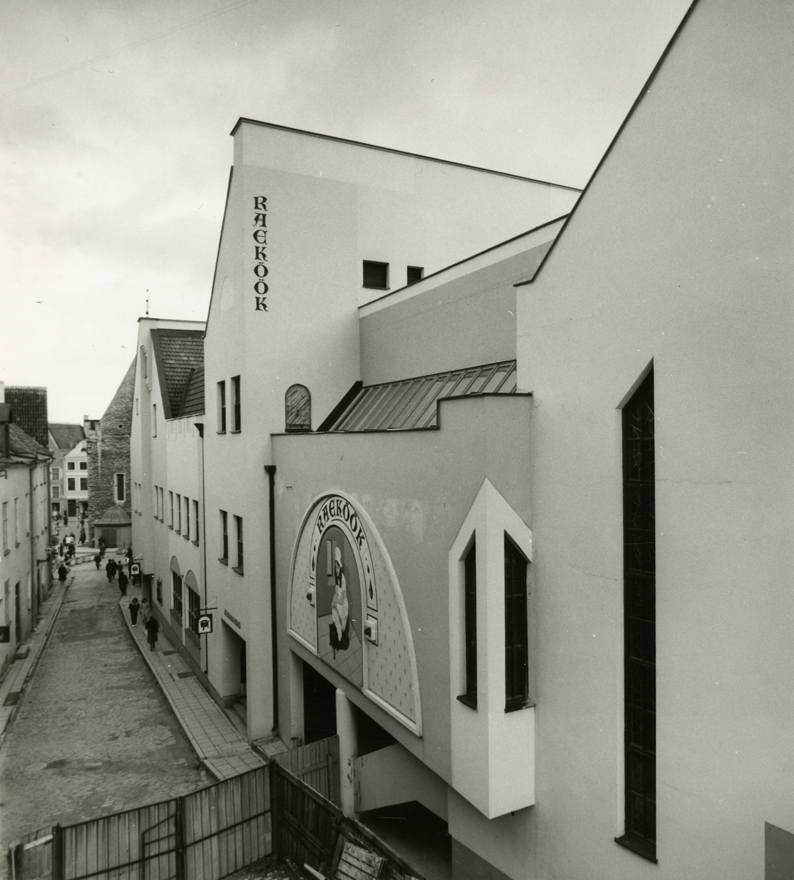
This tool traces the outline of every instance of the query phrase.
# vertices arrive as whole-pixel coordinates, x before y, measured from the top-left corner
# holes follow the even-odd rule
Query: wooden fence
[[[181,797],[66,827],[55,825],[15,841],[9,849],[10,880],[218,880],[272,853],[296,864],[328,872],[345,841],[351,841],[384,858],[383,880],[407,880],[422,877],[365,826],[344,817],[339,808],[287,769],[274,763]],[[312,771],[312,764],[305,764],[306,776]]]
[[[334,804],[340,807],[339,742],[338,736],[334,736],[303,746],[298,747],[275,755],[274,760]]]
[[[10,876],[13,880],[179,880],[216,880],[272,853],[271,776],[268,767],[262,767],[185,796],[65,827],[56,825],[15,842],[9,850]]]

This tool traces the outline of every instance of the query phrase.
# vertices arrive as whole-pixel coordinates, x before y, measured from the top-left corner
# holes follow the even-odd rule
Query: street
[[[0,844],[4,871],[8,844],[16,837],[53,823],[68,824],[187,793],[211,783],[212,779],[202,768],[126,628],[120,608],[118,583],[108,584],[104,569],[97,571],[92,562],[73,566],[74,579],[33,680],[29,683],[0,750]]]

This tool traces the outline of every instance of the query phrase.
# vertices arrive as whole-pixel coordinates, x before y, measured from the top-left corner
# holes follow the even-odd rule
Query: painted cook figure
[[[331,605],[332,617],[332,623],[330,627],[330,641],[335,653],[338,650],[346,650],[349,646],[349,606],[344,568],[342,560],[341,550],[339,546],[335,546],[333,550],[334,568],[334,593]]]

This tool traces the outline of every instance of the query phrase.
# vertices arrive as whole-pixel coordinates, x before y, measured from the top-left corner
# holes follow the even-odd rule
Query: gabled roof
[[[449,398],[488,394],[513,394],[517,391],[516,360],[511,360],[434,374],[361,388],[349,404],[327,424],[320,427],[319,431],[345,432],[425,429],[438,427],[438,401]]]
[[[180,416],[194,415],[204,413],[205,409],[204,396],[204,367],[200,366],[191,370],[186,383],[185,392],[179,412]]]
[[[5,403],[12,405],[14,417],[14,422],[39,444],[46,448],[49,441],[49,434],[47,414],[47,389],[43,387],[5,387]]]
[[[62,450],[71,450],[86,437],[82,425],[76,424],[49,423],[49,431],[56,446]]]
[[[163,329],[151,330],[152,344],[161,385],[165,419],[173,418],[188,414],[182,408],[189,403],[192,412],[203,412],[203,359],[204,333],[200,330]],[[196,372],[201,369],[200,393]],[[200,409],[195,409],[199,393],[201,398]]]

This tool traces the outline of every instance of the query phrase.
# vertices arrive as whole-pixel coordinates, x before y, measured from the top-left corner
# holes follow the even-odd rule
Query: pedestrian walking
[[[100,567],[102,559],[101,555],[98,552],[94,557],[94,561],[96,568],[97,572],[100,568]]]
[[[134,597],[129,605],[129,609],[131,621],[133,627],[137,626],[137,621],[140,605],[137,597]],[[119,579],[121,584],[121,578],[124,572],[121,572]]]
[[[68,572],[66,565],[62,563],[58,569],[58,574],[59,580],[61,584],[65,583]]]
[[[150,612],[148,598],[144,597],[141,603],[141,614],[144,625],[148,622],[149,614]]]
[[[126,594],[129,580],[123,569],[124,568],[119,568],[118,576],[119,578],[119,588],[121,592],[123,598]]]
[[[86,534],[85,530],[82,526],[81,528],[79,542],[83,546],[86,542]]]
[[[159,625],[157,620],[152,614],[147,621],[146,626],[148,643],[151,651],[155,650],[155,646],[158,638]]]
[[[112,583],[115,577],[116,573],[116,564],[114,560],[110,559],[107,563],[105,567],[106,572],[109,583]]]
[[[131,575],[131,569],[133,562],[133,551],[131,545],[125,552],[125,556],[127,560],[128,574]]]

